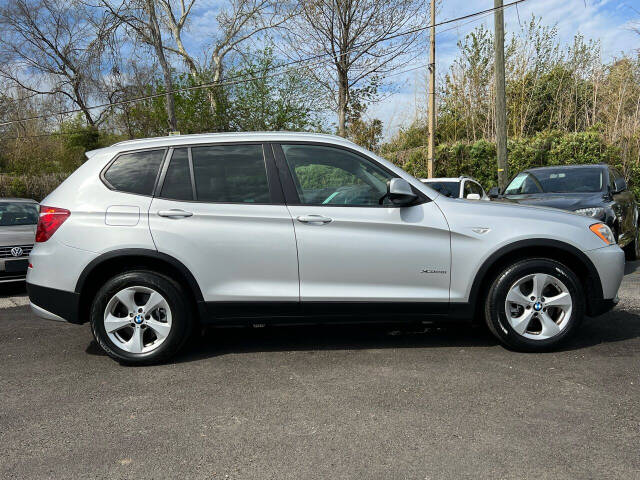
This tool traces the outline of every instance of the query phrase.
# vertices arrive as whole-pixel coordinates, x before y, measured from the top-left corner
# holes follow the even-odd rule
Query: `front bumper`
[[[29,296],[31,308],[34,314],[41,318],[78,324],[82,323],[79,317],[80,296],[78,293],[65,291],[37,285],[31,283],[27,283],[27,291]]]

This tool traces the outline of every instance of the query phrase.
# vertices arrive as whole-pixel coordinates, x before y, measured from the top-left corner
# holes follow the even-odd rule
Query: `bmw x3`
[[[96,340],[109,356],[128,364],[154,363],[170,358],[204,325],[411,320],[425,322],[482,319],[501,342],[512,349],[531,351],[551,350],[576,332],[584,315],[596,316],[614,307],[624,268],[624,256],[608,226],[589,217],[553,209],[446,197],[382,158],[340,137],[297,133],[244,133],[177,136],[127,141],[87,153],[88,160],[41,203],[35,246],[30,254],[27,284],[32,310],[40,317],[78,324],[89,323]]]

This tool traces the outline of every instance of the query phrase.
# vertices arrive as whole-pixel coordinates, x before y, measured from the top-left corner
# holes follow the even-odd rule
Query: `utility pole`
[[[507,130],[505,80],[504,51],[504,25],[503,0],[494,0],[495,56],[496,111],[496,136],[498,179],[499,188],[502,190],[506,187],[506,183],[508,179],[507,164]]]
[[[435,143],[435,129],[436,125],[435,98],[435,26],[436,4],[436,0],[430,0],[431,13],[430,18],[431,23],[430,32],[430,49],[429,72],[428,113],[428,128],[429,132],[428,147],[428,178],[433,178],[433,172],[434,153]]]

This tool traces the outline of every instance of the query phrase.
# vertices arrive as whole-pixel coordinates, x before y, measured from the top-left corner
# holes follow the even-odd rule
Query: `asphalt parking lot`
[[[178,478],[205,479],[396,478],[401,479],[482,478],[640,478],[640,263],[628,264],[618,309],[596,319],[586,319],[578,336],[561,351],[547,354],[522,354],[504,350],[485,330],[462,327],[417,331],[370,327],[326,327],[211,330],[171,364],[140,368],[123,367],[102,354],[92,339],[89,328],[39,320],[25,307],[24,286],[0,287],[0,478]]]

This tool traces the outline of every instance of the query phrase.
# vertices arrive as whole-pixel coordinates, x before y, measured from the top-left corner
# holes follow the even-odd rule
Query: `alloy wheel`
[[[505,302],[505,312],[509,323],[515,332],[526,338],[536,340],[544,340],[554,337],[562,332],[568,324],[571,317],[573,305],[573,300],[569,291],[565,284],[553,275],[542,273],[536,273],[527,275],[519,279],[510,287]]]
[[[104,312],[104,327],[108,337],[119,348],[127,352],[137,354],[150,352],[158,348],[166,339],[171,331],[172,323],[172,314],[167,301],[161,294],[152,288],[140,286],[132,286],[119,291],[108,302]]]

